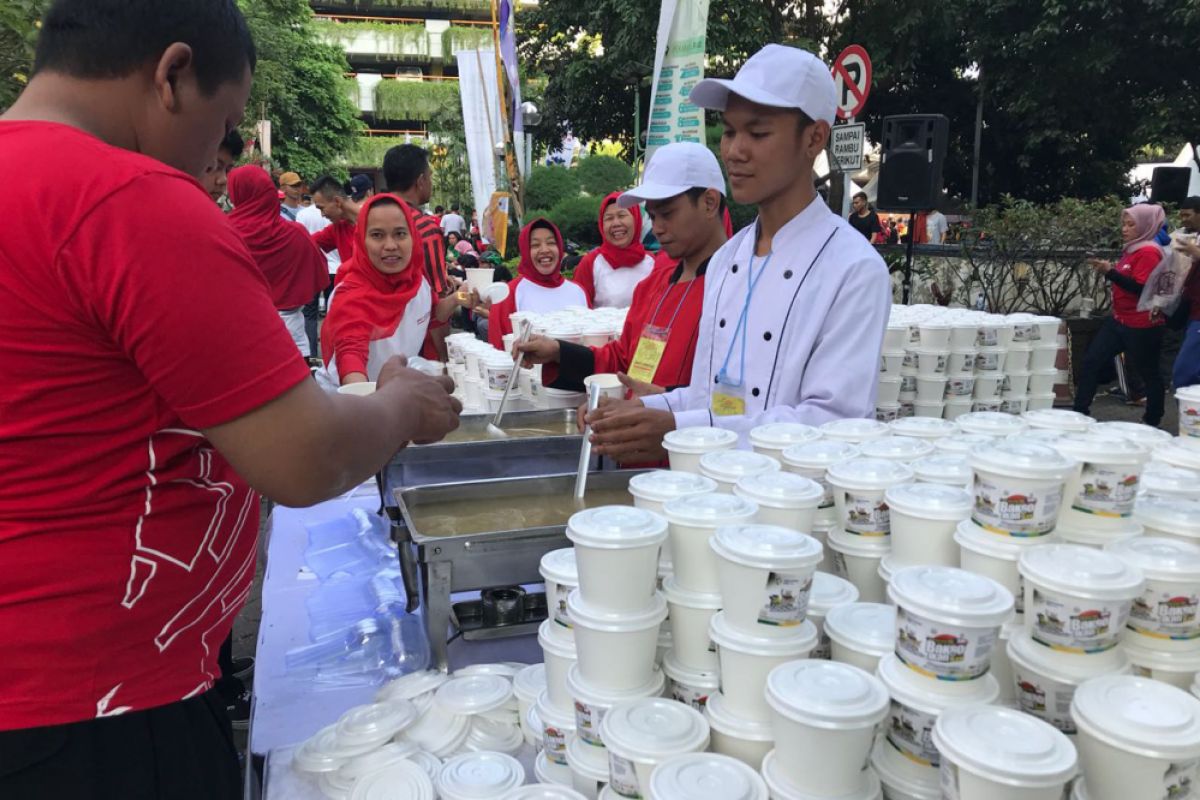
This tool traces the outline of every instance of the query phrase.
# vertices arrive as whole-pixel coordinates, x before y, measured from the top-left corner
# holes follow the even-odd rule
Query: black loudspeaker
[[[882,151],[876,206],[882,211],[920,211],[935,208],[940,202],[943,184],[943,165],[947,150],[949,123],[947,116],[933,114],[912,114],[886,117],[883,122]]]
[[[1187,197],[1191,176],[1191,167],[1167,166],[1160,166],[1153,169],[1150,193],[1151,199],[1155,204],[1169,203],[1174,204],[1180,203]]]

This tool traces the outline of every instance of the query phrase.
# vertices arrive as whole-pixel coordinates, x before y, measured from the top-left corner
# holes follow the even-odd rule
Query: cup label
[[[951,377],[947,383],[945,393],[947,397],[968,397],[972,395],[975,381],[974,377]]]
[[[1132,516],[1135,500],[1139,485],[1139,476],[1136,471],[1120,470],[1108,466],[1089,463],[1085,462],[1082,467],[1079,492],[1072,501],[1072,509],[1081,512],[1103,517],[1123,518]]]
[[[822,628],[820,632],[818,643],[816,647],[810,653],[808,658],[812,659],[831,660],[831,641]]]
[[[609,749],[610,775],[609,786],[618,794],[632,800],[642,800],[643,797],[638,779],[635,765],[629,760],[616,755]]]
[[[917,392],[917,376],[913,375],[903,375],[901,378],[901,386],[900,390],[902,393],[907,392]]]
[[[1035,334],[1037,329],[1033,324],[1018,324],[1014,326],[1013,342],[1024,342],[1039,338]]]
[[[706,689],[691,686],[677,681],[673,679],[669,679],[670,694],[673,699],[679,702],[690,706],[698,711],[704,712],[710,692]]]
[[[759,612],[757,622],[764,625],[783,627],[792,627],[801,625],[805,620],[812,583],[812,577],[788,573],[770,572],[764,590],[764,602]]]
[[[987,672],[998,632],[998,628],[967,628],[943,625],[908,612],[901,606],[897,611],[897,640],[895,653],[902,662],[918,673],[943,680],[959,681],[979,678]]]
[[[1054,649],[1070,652],[1083,653],[1101,652],[1117,646],[1120,632],[1129,620],[1131,601],[1078,600],[1061,595],[1047,593],[1035,586],[1030,593],[1031,597],[1026,606],[1027,623],[1032,622],[1031,632],[1035,640]]]
[[[888,742],[907,758],[921,765],[937,767],[940,762],[940,755],[932,740],[932,733],[936,720],[936,715],[924,713],[892,700],[891,709],[886,736]]]
[[[1077,730],[1070,711],[1071,704],[1075,690],[1075,686],[1054,681],[1035,673],[1028,672],[1014,662],[1013,667],[1017,701],[1020,710],[1043,720],[1068,735],[1076,734]]]
[[[1194,797],[1200,761],[1170,763],[1163,777],[1162,800],[1187,800]]]
[[[942,796],[942,800],[961,800],[958,771],[957,767],[948,760],[944,760],[940,762],[939,773],[939,781],[941,786]]]
[[[1133,601],[1127,627],[1143,635],[1158,639],[1189,640],[1200,638],[1200,622],[1197,618],[1197,610],[1200,603],[1200,593],[1194,592],[1174,593],[1149,582],[1144,593]]]
[[[981,352],[976,355],[975,360],[975,369],[978,371],[995,371],[999,370],[1001,360],[1004,354],[1000,352]]]
[[[1179,432],[1181,437],[1200,437],[1200,405],[1189,402],[1180,402],[1180,409],[1178,418],[1179,422]]]
[[[599,732],[605,709],[598,707],[594,707],[575,699],[574,704],[577,736],[585,742],[594,746],[604,746]]]
[[[842,578],[849,579],[848,569],[844,553],[834,550],[831,558],[835,575]]]
[[[567,765],[566,751],[567,741],[567,732],[552,725],[545,725],[543,731],[543,746],[548,760],[556,764]]]
[[[994,347],[999,343],[998,328],[990,327],[992,328],[979,328],[976,338],[976,345],[982,347]]]
[[[506,368],[489,368],[487,374],[488,388],[495,390],[502,391],[506,388],[511,377],[512,371],[511,367]]]
[[[1054,530],[1062,500],[1063,490],[1061,484],[1052,489],[1031,489],[1000,484],[976,473],[974,484],[974,506],[972,514],[972,521],[989,531],[1016,537],[1042,536]]]
[[[874,537],[888,536],[890,532],[890,509],[882,498],[866,495],[860,495],[846,490],[844,496],[847,519],[845,527],[847,532],[861,536]]]
[[[972,405],[972,411],[978,412],[981,411],[995,412],[1000,410],[1002,403],[1000,400],[985,400],[977,399]]]
[[[555,623],[568,629],[572,628],[571,622],[567,608],[567,598],[572,588],[571,586],[560,583],[555,583],[553,618]]]
[[[892,409],[876,408],[875,420],[882,422],[890,422],[895,420],[898,416],[898,409]]]
[[[908,340],[910,344],[918,344],[920,340],[920,330],[919,325],[910,325],[908,328]]]

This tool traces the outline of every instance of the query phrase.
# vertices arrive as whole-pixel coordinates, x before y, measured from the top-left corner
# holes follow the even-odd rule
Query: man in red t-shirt
[[[338,495],[371,476],[407,441],[434,441],[456,426],[459,407],[447,384],[390,362],[370,398],[329,395],[318,389],[276,314],[266,284],[241,241],[195,179],[216,161],[218,143],[241,122],[255,62],[253,41],[234,0],[54,0],[41,28],[32,80],[0,121],[0,168],[23,187],[0,198],[0,298],[0,372],[6,379],[0,402],[0,637],[6,648],[0,678],[0,798],[240,798],[239,769],[223,702],[212,688],[218,674],[217,653],[249,590],[254,574],[259,491],[284,505],[304,506]]]

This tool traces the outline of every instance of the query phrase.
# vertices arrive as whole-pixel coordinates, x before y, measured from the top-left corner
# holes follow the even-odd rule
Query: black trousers
[[[63,725],[0,732],[0,798],[10,800],[234,800],[242,797],[240,768],[224,701],[215,689],[199,697],[148,710]]]
[[[305,330],[310,348],[310,358],[320,358],[320,343],[318,333],[319,312],[321,293],[319,292],[311,301],[302,307],[302,313],[305,320]]]
[[[1088,413],[1097,388],[1099,377],[1111,361],[1122,353],[1126,355],[1126,363],[1140,379],[1144,387],[1146,400],[1145,423],[1157,426],[1163,418],[1165,387],[1159,363],[1164,331],[1162,326],[1150,328],[1133,328],[1120,324],[1110,316],[1102,325],[1087,351],[1080,370],[1074,405],[1076,411]]]

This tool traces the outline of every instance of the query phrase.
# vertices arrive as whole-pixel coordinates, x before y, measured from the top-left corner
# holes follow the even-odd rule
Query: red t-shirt
[[[1112,288],[1112,311],[1116,321],[1128,327],[1137,328],[1148,328],[1164,324],[1161,317],[1151,322],[1149,312],[1136,310],[1141,294],[1128,291],[1113,283]],[[1161,260],[1162,251],[1159,247],[1143,247],[1123,255],[1114,268],[1118,274],[1128,276],[1144,286],[1149,280],[1150,276]]]
[[[71,127],[51,123],[0,122],[0,171],[23,189],[0,195],[0,303],[0,376],[0,619],[3,665],[0,671],[0,730],[60,724],[164,705],[203,693],[218,675],[217,652],[249,590],[255,569],[258,497],[199,433],[264,405],[309,376],[274,308],[264,279],[219,209],[193,179],[151,158],[113,147]]]
[[[347,264],[353,259],[356,242],[356,226],[344,220],[340,220],[311,235],[312,240],[322,252],[330,252],[336,249],[342,264]],[[344,273],[339,269],[335,278],[335,284],[339,282],[341,277]]]

